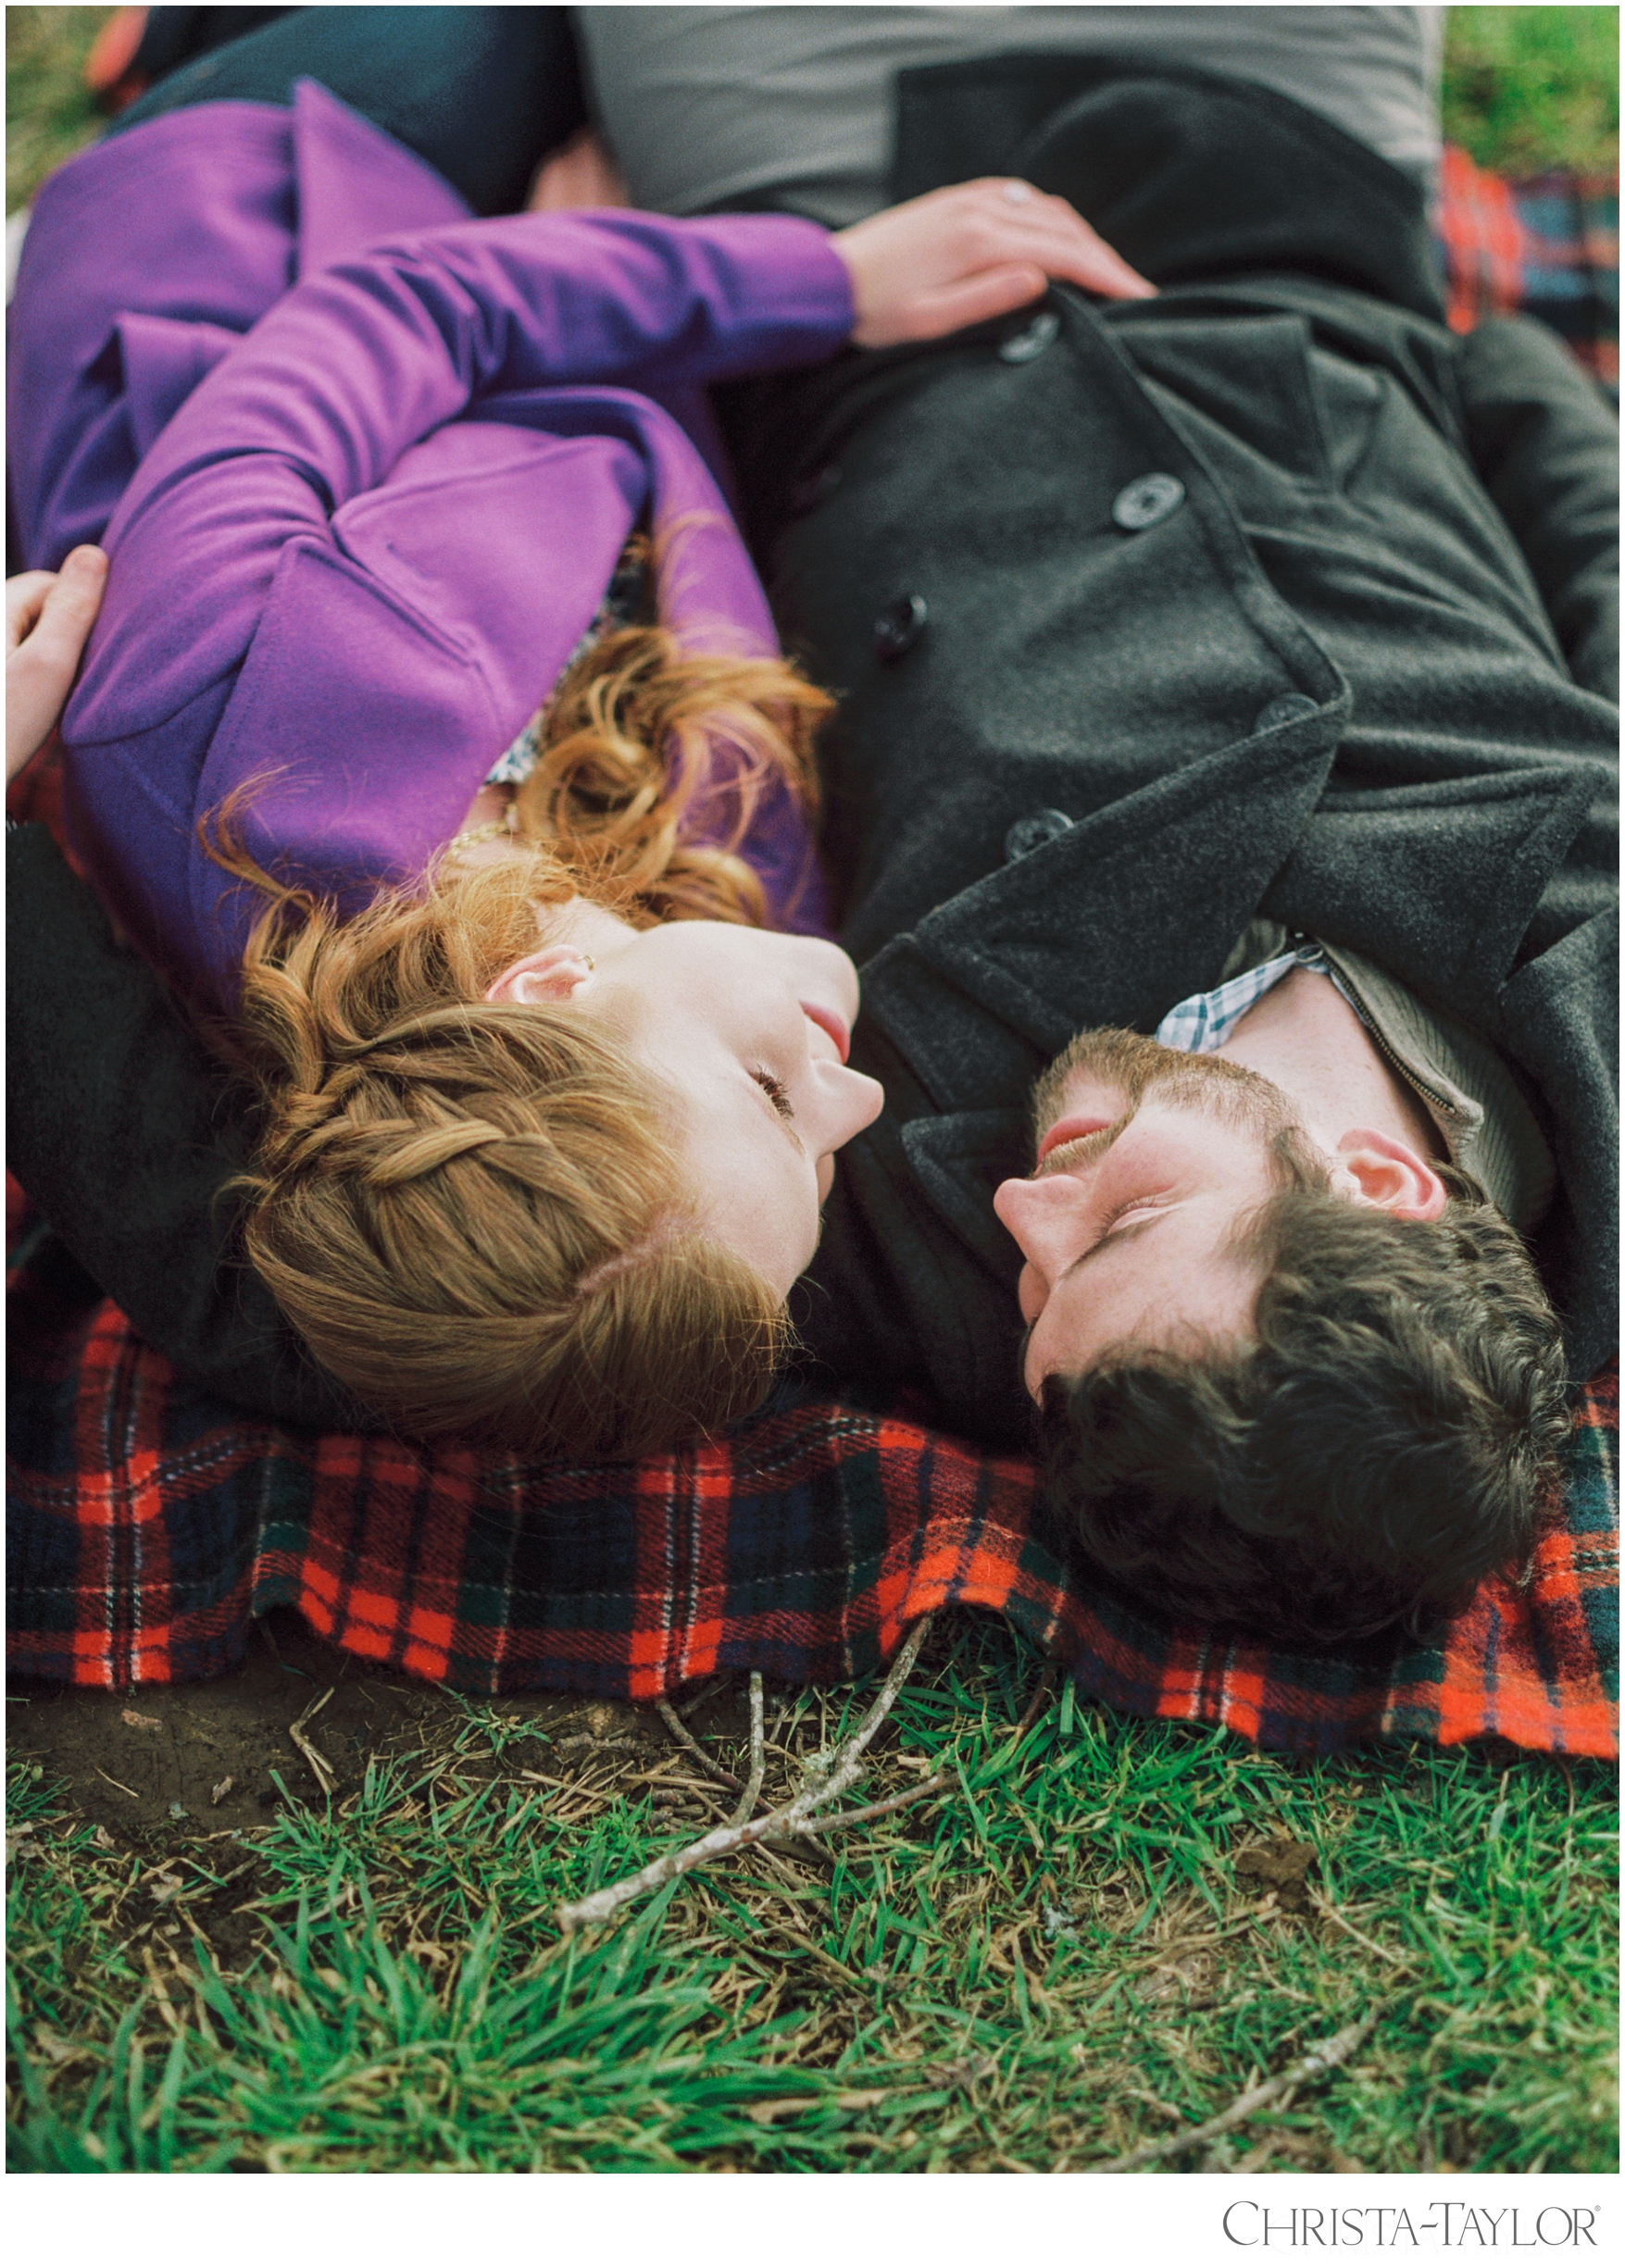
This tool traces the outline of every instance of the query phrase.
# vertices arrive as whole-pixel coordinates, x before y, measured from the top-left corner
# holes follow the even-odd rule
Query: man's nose
[[[995,1214],[1016,1240],[1026,1257],[1051,1285],[1079,1255],[1084,1240],[1083,1201],[1074,1178],[1057,1175],[1032,1179],[1008,1179],[996,1190],[994,1201]]]

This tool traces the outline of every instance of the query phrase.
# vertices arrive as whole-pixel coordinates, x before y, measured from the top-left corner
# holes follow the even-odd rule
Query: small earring
[[[582,953],[581,957],[590,974],[595,971],[595,961],[590,954]]]

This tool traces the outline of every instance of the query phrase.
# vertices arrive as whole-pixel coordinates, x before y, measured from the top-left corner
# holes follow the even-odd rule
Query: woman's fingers
[[[860,345],[882,346],[933,338],[1018,307],[1039,294],[1047,278],[1069,282],[1103,297],[1149,297],[1156,289],[1115,252],[1064,199],[1041,193],[1023,181],[993,178],[931,193],[862,221],[832,238],[852,277],[855,309],[854,341]]]
[[[1002,257],[1035,259],[1054,280],[1070,281],[1102,295],[1117,297],[1154,296],[1156,287],[1131,267],[1065,199],[1032,190],[1024,182],[994,181],[972,185],[976,212]],[[1025,197],[1012,199],[1011,191],[1027,191]]]
[[[102,600],[108,563],[106,554],[94,545],[81,545],[72,552],[57,575],[36,570],[9,579],[6,585],[6,776],[8,782],[47,740],[64,706]]]
[[[37,619],[45,596],[57,580],[55,574],[42,570],[32,570],[8,579],[6,584],[6,654],[8,658]]]
[[[1027,231],[1001,231],[991,233],[985,256],[989,264],[1004,265],[1019,261],[1037,265],[1050,280],[1070,282],[1101,297],[1136,298],[1155,295],[1155,289],[1091,231],[1073,231],[1052,229]]]
[[[1043,268],[1031,264],[1012,264],[991,268],[956,284],[921,294],[912,310],[914,326],[907,337],[919,342],[940,337],[1014,311],[1042,295],[1048,280]]]

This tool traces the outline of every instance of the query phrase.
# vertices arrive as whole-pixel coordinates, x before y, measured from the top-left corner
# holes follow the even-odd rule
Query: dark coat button
[[[1254,721],[1254,733],[1262,733],[1274,728],[1315,714],[1318,705],[1312,698],[1297,692],[1291,692],[1276,696],[1259,711]]]
[[[1054,808],[1044,808],[1026,816],[1013,823],[1006,832],[1004,842],[1004,852],[1006,862],[1013,862],[1026,856],[1070,829],[1074,821],[1065,813]]]
[[[904,656],[917,642],[926,624],[928,609],[923,596],[902,596],[888,605],[876,620],[873,630],[874,650],[878,659],[884,663],[892,663]]]
[[[808,514],[830,496],[842,482],[843,469],[840,465],[831,463],[824,466],[810,476],[797,483],[791,494],[790,506],[793,515],[799,517]]]
[[[1021,328],[1002,340],[996,349],[999,358],[1007,364],[1021,365],[1035,360],[1056,340],[1060,327],[1060,318],[1052,308],[1044,308]]]
[[[1111,518],[1124,530],[1137,531],[1153,527],[1171,516],[1182,505],[1186,493],[1183,483],[1175,477],[1161,473],[1149,473],[1123,487],[1111,505]]]

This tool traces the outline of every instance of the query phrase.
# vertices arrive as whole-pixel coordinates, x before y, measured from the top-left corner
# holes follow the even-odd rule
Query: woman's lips
[[[1097,1132],[1113,1123],[1110,1118],[1101,1115],[1072,1115],[1056,1121],[1047,1131],[1039,1145],[1034,1165],[1041,1165],[1046,1156],[1062,1145]]]
[[[826,1033],[835,1045],[842,1064],[847,1064],[850,1051],[850,1036],[847,1025],[838,1014],[820,1003],[803,1000],[800,1004],[806,1017]]]

